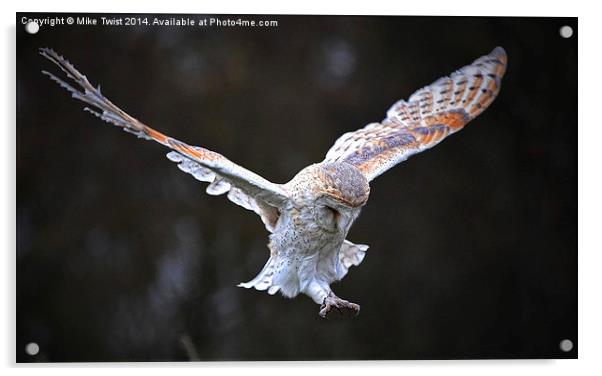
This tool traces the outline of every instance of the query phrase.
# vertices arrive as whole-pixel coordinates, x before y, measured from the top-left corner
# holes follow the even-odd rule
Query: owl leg
[[[303,292],[312,298],[317,304],[321,304],[319,315],[325,319],[329,313],[334,308],[342,314],[345,314],[349,316],[358,316],[360,309],[359,305],[340,298],[333,293],[328,284],[318,280],[314,280],[309,283],[307,287]]]
[[[360,306],[359,305],[340,298],[338,297],[331,291],[328,296],[325,297],[323,302],[320,308],[319,314],[322,318],[326,318],[329,313],[334,307],[342,314],[354,317],[358,315],[360,310]]]

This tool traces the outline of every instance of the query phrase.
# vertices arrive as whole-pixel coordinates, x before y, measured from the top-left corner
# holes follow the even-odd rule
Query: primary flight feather
[[[275,293],[280,292],[287,297],[293,297],[303,292],[320,305],[319,316],[326,317],[333,308],[355,314],[359,313],[359,305],[337,297],[329,286],[344,277],[351,266],[360,265],[369,246],[356,244],[346,240],[348,231],[368,199],[370,190],[369,182],[389,169],[413,155],[434,146],[448,136],[458,131],[487,108],[498,95],[507,63],[506,52],[498,46],[491,53],[415,92],[407,101],[401,99],[389,109],[384,120],[343,135],[333,145],[322,162],[310,165],[299,172],[286,184],[273,183],[229,160],[220,154],[197,146],[192,146],[160,133],[127,114],[101,94],[100,87],[95,87],[68,61],[51,49],[40,49],[40,54],[54,63],[60,68],[72,84],[46,71],[42,72],[89,106],[83,108],[105,121],[147,140],[153,140],[171,149],[167,157],[198,180],[209,183],[205,191],[212,195],[226,194],[231,201],[259,215],[270,233],[270,256],[264,267],[254,279],[238,286]]]

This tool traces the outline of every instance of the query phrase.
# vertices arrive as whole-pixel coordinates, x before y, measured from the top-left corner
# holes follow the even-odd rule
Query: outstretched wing
[[[401,99],[388,110],[386,119],[379,123],[373,123],[354,132],[347,133],[340,137],[328,152],[324,162],[344,161],[358,167],[370,181],[410,156],[432,147],[449,135],[458,131],[487,108],[497,96],[507,64],[507,57],[503,48],[497,47],[488,55],[480,57],[471,64],[456,71],[449,77],[443,77],[432,84],[417,91],[406,101]]]
[[[258,175],[232,162],[218,153],[196,146],[192,146],[165,135],[145,125],[122,110],[101,94],[100,87],[96,88],[68,61],[51,49],[43,48],[39,53],[54,63],[75,83],[75,87],[51,73],[44,71],[42,72],[71,93],[73,97],[88,104],[94,108],[85,107],[84,110],[88,111],[101,119],[141,138],[155,141],[173,150],[167,155],[170,160],[179,163],[178,167],[182,170],[193,175],[198,180],[210,183],[206,190],[208,194],[219,195],[227,193],[227,197],[233,202],[260,215],[269,231],[272,231],[278,216],[278,209],[287,199],[287,194],[279,184],[272,183]]]

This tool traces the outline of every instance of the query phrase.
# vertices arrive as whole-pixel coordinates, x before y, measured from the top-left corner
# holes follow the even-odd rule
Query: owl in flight
[[[190,174],[200,181],[209,183],[205,191],[212,196],[226,194],[229,200],[259,215],[268,231],[270,256],[263,268],[255,278],[238,286],[260,290],[272,295],[279,291],[286,297],[294,297],[300,293],[306,294],[320,306],[319,315],[325,318],[333,309],[354,315],[359,314],[360,306],[336,296],[329,285],[344,278],[351,266],[360,265],[369,246],[353,243],[346,239],[348,231],[368,199],[370,191],[370,181],[411,156],[434,146],[448,136],[458,131],[487,108],[497,96],[507,64],[507,57],[503,48],[497,47],[491,53],[415,92],[407,101],[401,99],[389,109],[385,119],[341,136],[327,153],[324,160],[302,169],[286,184],[273,183],[235,163],[220,154],[198,146],[193,146],[158,132],[129,115],[101,94],[100,87],[95,87],[68,61],[51,49],[43,48],[39,53],[57,65],[72,82],[71,84],[46,71],[42,71],[78,99],[90,106],[83,108],[101,119],[141,138],[158,142],[171,150],[166,156],[183,171]]]

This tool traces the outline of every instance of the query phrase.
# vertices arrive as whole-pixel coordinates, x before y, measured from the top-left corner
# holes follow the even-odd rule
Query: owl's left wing
[[[497,96],[501,87],[501,80],[506,70],[507,56],[503,48],[497,47],[489,54],[481,57],[469,65],[458,70],[447,77],[440,78],[432,84],[417,91],[407,101],[403,100],[396,103],[388,110],[386,119],[379,123],[372,123],[361,129],[347,133],[340,137],[327,153],[324,162],[344,161],[357,167],[370,181],[411,156],[432,147],[449,135],[458,131],[487,108]]]
[[[171,149],[167,156],[171,160],[178,163],[180,169],[192,175],[198,180],[210,183],[206,190],[207,194],[216,195],[226,194],[231,201],[247,209],[259,214],[267,229],[272,232],[279,214],[278,210],[288,199],[288,195],[280,184],[272,183],[257,174],[234,163],[219,153],[196,146],[192,146],[156,131],[128,114],[110,101],[100,91],[100,87],[95,87],[70,63],[51,49],[43,48],[40,53],[58,66],[75,85],[75,87],[51,73],[43,71],[49,77],[71,93],[73,97],[92,106],[94,110],[88,107],[84,108],[101,119],[141,138],[155,141]]]

